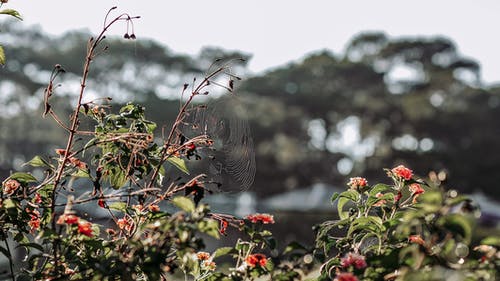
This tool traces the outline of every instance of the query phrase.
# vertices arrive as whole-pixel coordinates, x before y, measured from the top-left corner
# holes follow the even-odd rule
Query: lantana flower
[[[68,225],[77,224],[79,221],[79,217],[75,215],[71,214],[62,214],[58,219],[56,223],[59,224],[70,224]]]
[[[360,280],[352,273],[348,272],[344,272],[336,275],[335,279],[332,281],[356,281]]]
[[[246,215],[246,219],[252,222],[252,223],[256,223],[260,222],[264,224],[273,224],[275,223],[273,215],[267,214],[263,214],[257,213],[255,214],[251,214],[247,216]]]
[[[78,224],[78,231],[79,233],[89,237],[92,237],[93,235],[92,229],[92,225],[90,222],[86,221],[80,221]]]
[[[416,203],[416,201],[419,195],[424,193],[426,191],[419,185],[421,184],[415,183],[411,183],[408,188],[411,193],[411,194],[413,197],[413,203]]]
[[[10,195],[14,193],[21,185],[17,180],[13,179],[8,179],[3,185],[3,192],[8,195]]]
[[[201,251],[196,254],[196,255],[198,259],[204,261],[209,259],[210,258],[210,254],[207,252],[206,252]]]
[[[248,266],[252,267],[256,267],[257,266],[262,267],[266,266],[267,262],[267,259],[265,255],[263,254],[258,253],[256,254],[252,254],[248,256],[245,260]]]
[[[349,182],[347,184],[350,188],[354,190],[358,190],[363,187],[367,186],[368,183],[366,179],[362,177],[352,177],[354,178],[350,178]]]
[[[351,266],[353,266],[357,269],[362,269],[366,267],[367,265],[366,261],[364,256],[354,253],[347,253],[345,257],[341,259],[341,266],[345,268],[347,268]]]
[[[391,170],[392,174],[401,179],[408,180],[410,180],[413,175],[413,171],[410,169],[402,165],[398,165],[400,166],[395,167],[392,169]]]

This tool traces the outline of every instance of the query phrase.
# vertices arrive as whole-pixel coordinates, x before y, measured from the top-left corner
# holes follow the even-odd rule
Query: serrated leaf
[[[2,46],[0,46],[0,65],[5,65],[6,60],[4,50]]]
[[[4,14],[12,16],[20,20],[23,20],[22,17],[18,11],[11,9],[5,9],[0,11],[0,14]]]
[[[195,206],[194,202],[190,199],[186,197],[182,196],[177,196],[179,197],[174,197],[171,202],[179,208],[187,212],[192,212],[195,210]]]
[[[16,179],[15,180],[27,183],[32,182],[37,182],[37,179],[33,176],[31,174],[19,172],[17,172],[13,174],[8,178],[12,179]]]
[[[231,253],[237,253],[237,252],[234,248],[230,247],[220,247],[222,248],[218,248],[214,253],[214,258],[221,257],[219,256],[227,255]]]
[[[188,175],[190,174],[185,162],[184,159],[183,159],[173,156],[167,158],[167,161],[176,167],[181,171]]]
[[[51,167],[50,164],[41,157],[37,155],[29,161],[23,164],[22,166],[31,165],[29,166],[36,167]]]
[[[108,207],[109,209],[116,210],[124,212],[126,211],[127,205],[125,202],[114,202],[108,205]]]

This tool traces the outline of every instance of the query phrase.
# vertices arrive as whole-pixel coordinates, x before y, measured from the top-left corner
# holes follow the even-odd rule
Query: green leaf
[[[71,174],[71,176],[79,178],[89,178],[90,176],[87,170],[78,169],[75,173]]]
[[[495,247],[500,247],[500,237],[498,236],[490,236],[483,239],[480,244],[486,245],[497,246]]]
[[[230,247],[220,247],[222,248],[218,248],[214,253],[214,258],[233,253],[237,253],[237,252],[234,248]]]
[[[385,184],[381,184],[379,183],[372,187],[370,191],[369,190],[369,195],[375,197],[377,193],[383,193],[385,191],[390,189],[390,186],[389,186]]]
[[[288,244],[283,251],[283,254],[286,254],[291,252],[295,250],[306,250],[306,248],[297,242],[296,243],[295,241]]]
[[[116,210],[120,211],[125,212],[127,207],[127,203],[125,202],[114,202],[108,205],[109,209]]]
[[[450,214],[450,215],[443,217],[438,220],[438,223],[441,224],[448,230],[455,234],[456,233],[460,234],[466,242],[466,243],[470,243],[472,236],[472,226],[469,220],[464,216],[460,214]]]
[[[190,174],[185,162],[184,159],[179,158],[174,156],[170,156],[172,157],[167,158],[167,161],[176,167],[181,171],[188,175]]]
[[[192,212],[195,210],[195,206],[194,202],[190,199],[186,197],[180,196],[176,197],[175,196],[172,200],[173,204],[177,206],[179,208],[187,212]]]
[[[22,166],[31,165],[29,166],[36,167],[51,167],[51,165],[41,157],[37,155],[29,161],[23,164]]]
[[[4,14],[12,16],[20,20],[23,20],[20,14],[20,13],[15,10],[11,9],[5,9],[0,11],[0,14]]]
[[[353,190],[349,190],[342,192],[339,196],[337,205],[337,209],[339,216],[341,220],[348,218],[348,212],[344,212],[343,209],[344,205],[350,201],[355,202],[357,202],[359,198],[359,194],[357,191]]]
[[[37,179],[33,176],[31,174],[19,172],[16,172],[9,177],[10,179],[14,179],[18,181],[27,183],[32,182],[37,182]]]
[[[114,189],[118,189],[125,185],[126,181],[127,183],[127,178],[125,173],[123,170],[119,169],[113,169],[110,175],[110,183]]]
[[[330,200],[330,202],[332,202],[333,203],[336,199],[337,201],[337,197],[338,198],[340,194],[336,192],[336,193],[333,194]]]
[[[7,199],[3,201],[4,208],[8,209],[12,208],[16,208],[17,206],[17,205],[16,201],[15,201],[11,199]]]
[[[4,50],[2,46],[0,44],[0,65],[5,65],[6,60]]]
[[[217,239],[219,239],[220,238],[219,233],[219,223],[215,220],[211,219],[207,219],[198,223],[198,227],[200,231]]]

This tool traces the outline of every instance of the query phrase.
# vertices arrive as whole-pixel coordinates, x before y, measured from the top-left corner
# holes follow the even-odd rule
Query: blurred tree
[[[453,42],[442,37],[393,39],[380,32],[359,34],[353,38],[342,57],[324,50],[270,72],[245,79],[235,92],[244,104],[245,112],[240,107],[232,109],[249,120],[256,151],[257,172],[254,190],[261,196],[309,186],[317,181],[343,186],[349,176],[362,175],[376,181],[381,168],[403,163],[420,172],[435,170],[448,172],[449,186],[466,191],[480,189],[487,192],[500,180],[500,174],[495,172],[500,151],[500,128],[494,120],[500,116],[500,87],[485,88],[481,85],[479,63],[459,55]],[[77,86],[88,33],[72,32],[53,39],[37,29],[4,23],[0,40],[6,44],[9,59],[6,66],[0,70],[0,156],[0,168],[5,173],[14,164],[21,162],[42,149],[50,149],[62,139],[63,132],[50,121],[37,118],[42,110],[42,91],[55,63],[60,63],[66,70],[54,100],[61,116],[69,116],[67,105]],[[148,107],[148,113],[160,126],[168,124],[179,105],[178,100],[181,85],[204,72],[216,58],[238,57],[249,58],[248,54],[207,47],[196,57],[176,54],[152,40],[126,41],[122,39],[109,39],[110,53],[96,59],[89,84],[89,93],[95,97],[111,96],[117,104],[133,99]],[[235,73],[245,76],[245,64],[241,63]],[[488,193],[499,198],[496,193]]]

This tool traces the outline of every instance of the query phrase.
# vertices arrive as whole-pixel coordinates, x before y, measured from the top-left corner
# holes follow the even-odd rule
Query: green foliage
[[[474,210],[469,209],[470,200],[453,192],[445,192],[434,183],[425,183],[420,179],[411,176],[411,170],[400,166],[386,172],[393,179],[394,185],[378,184],[371,186],[366,186],[366,180],[353,177],[349,183],[350,189],[336,196],[339,220],[325,222],[318,227],[316,241],[316,256],[323,262],[320,280],[330,280],[343,274],[353,274],[360,280],[431,280],[447,280],[448,275],[466,276],[472,280],[494,280],[500,265],[500,257],[497,253],[497,249],[489,246],[485,242],[495,243],[495,239],[491,237],[483,240],[479,246],[471,244],[475,223]],[[408,174],[398,172],[404,169]],[[350,211],[344,211],[347,205]]]

